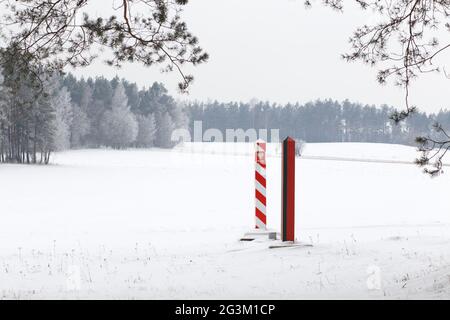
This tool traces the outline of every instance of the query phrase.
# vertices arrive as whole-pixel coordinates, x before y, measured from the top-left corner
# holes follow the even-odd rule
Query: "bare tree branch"
[[[434,34],[440,29],[450,31],[450,0],[354,0],[362,10],[369,10],[380,18],[381,23],[366,24],[357,28],[349,40],[352,49],[347,53],[343,54],[343,58],[349,61],[359,61],[379,68],[377,79],[380,84],[385,84],[389,78],[393,78],[396,85],[403,87],[405,91],[405,108],[392,114],[391,119],[398,124],[417,111],[417,108],[410,103],[410,92],[411,82],[421,74],[432,72],[439,72],[441,68],[434,64],[434,59],[443,52],[450,48],[450,43],[447,39],[443,45]],[[416,162],[421,166],[425,166],[425,172],[433,176],[437,175],[442,172],[442,160],[450,147],[450,143],[447,132],[437,123],[435,129],[435,134],[444,138],[438,141],[432,137],[418,137],[416,140],[423,155]],[[344,9],[344,0],[322,0],[325,5],[340,11]],[[306,0],[305,5],[310,6],[313,2]],[[433,160],[432,169],[428,168]]]

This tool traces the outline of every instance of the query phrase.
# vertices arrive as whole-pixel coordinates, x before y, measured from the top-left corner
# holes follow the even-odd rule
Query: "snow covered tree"
[[[149,116],[139,115],[137,116],[138,126],[138,134],[136,140],[136,146],[145,148],[152,147],[154,143],[156,136],[157,129],[156,124],[155,117],[153,114],[147,115]]]
[[[73,116],[71,130],[71,146],[74,148],[79,148],[88,145],[88,137],[90,133],[91,125],[92,122],[88,115],[88,111],[89,107],[92,103],[93,95],[93,90],[90,83],[84,80],[83,78],[78,82],[74,77],[69,75],[69,79],[74,79],[76,83],[72,86],[71,93],[73,105]],[[75,96],[76,97],[76,101],[72,98]]]
[[[3,113],[2,130],[4,134],[2,141],[2,161],[6,162],[21,163],[28,163],[33,162],[36,157],[36,152],[41,152],[42,150],[33,148],[36,138],[35,126],[37,117],[51,121],[44,113],[38,113],[40,104],[48,97],[48,93],[36,75],[41,72],[45,72],[43,66],[19,63],[20,54],[15,47],[9,47],[8,49],[0,50],[0,60],[6,62],[3,66],[2,73],[4,78],[2,87],[8,92],[6,98],[3,102]]]
[[[70,144],[72,121],[73,123],[73,109],[70,95],[66,88],[62,87],[57,89],[51,101],[53,107],[55,111],[55,119],[54,142],[54,148],[58,151],[70,149],[71,144]]]
[[[174,144],[172,140],[171,141],[172,133],[175,128],[172,118],[168,112],[164,112],[159,118],[157,131],[155,143],[156,146],[162,148],[171,148]]]
[[[106,111],[103,115],[100,127],[101,134],[104,145],[119,149],[129,147],[136,139],[138,132],[138,123],[134,114],[130,111],[130,107],[128,105],[128,101],[123,84],[119,82],[114,92],[111,105],[111,110]]]
[[[5,155],[5,149],[7,140],[6,137],[6,132],[7,134],[6,128],[8,127],[7,122],[7,110],[8,96],[7,98],[8,93],[7,89],[4,85],[4,79],[1,68],[0,71],[0,163],[5,161],[4,157]]]
[[[181,103],[177,103],[173,98],[173,97],[167,95],[167,97],[163,100],[164,102],[164,106],[171,116],[175,128],[187,128],[189,120],[187,115],[184,111],[182,107]]]
[[[111,109],[112,99],[113,99],[114,91],[112,87],[111,82],[103,77],[98,77],[92,84],[92,96],[89,103],[87,110],[87,114],[90,121],[90,129],[89,134],[87,138],[90,146],[98,147],[105,144],[105,141],[102,130],[103,125],[102,123],[105,117],[105,112]]]
[[[72,121],[70,129],[70,140],[72,148],[77,148],[81,147],[85,145],[85,140],[90,131],[90,121],[86,112],[82,108],[77,105],[73,105],[72,114]]]
[[[52,102],[51,91],[49,93],[50,81],[47,81],[44,85],[43,92],[37,95],[37,100],[33,103],[32,114],[33,118],[31,122],[32,136],[33,145],[32,160],[33,163],[40,163],[49,164],[51,154],[55,149],[54,137],[55,135],[55,110]]]
[[[1,161],[12,163],[48,163],[54,147],[55,111],[52,102],[56,81],[54,76],[45,65],[23,64],[24,60],[29,62],[16,47],[12,46],[0,51],[0,60],[4,62],[2,73],[4,79],[1,88],[7,94],[2,94],[2,114],[1,129],[2,135],[1,144]]]

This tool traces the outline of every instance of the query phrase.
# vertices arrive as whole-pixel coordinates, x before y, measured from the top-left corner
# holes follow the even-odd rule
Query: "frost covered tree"
[[[171,148],[174,144],[174,143],[171,139],[173,130],[175,129],[175,125],[174,124],[171,116],[168,112],[164,112],[160,117],[157,130],[155,142],[155,146],[162,148]]]
[[[123,79],[116,77],[111,80],[101,77],[82,79],[78,80],[70,74],[63,78],[62,83],[70,92],[73,105],[73,118],[71,132],[71,143],[73,148],[98,147],[108,144],[103,133],[105,114],[111,108],[114,92],[119,83],[123,85],[130,110],[136,117],[139,127],[138,134],[134,146],[150,146],[155,145],[157,132],[152,133],[158,127],[164,113],[169,112],[174,129],[181,128],[186,128],[189,123],[187,113],[169,94],[163,84],[155,82],[148,88],[139,89],[136,84],[130,83]]]
[[[51,101],[53,107],[55,111],[54,143],[54,147],[56,151],[58,151],[70,149],[71,145],[71,130],[73,119],[73,109],[70,95],[66,88],[62,87],[57,89]]]
[[[90,133],[91,125],[91,120],[88,115],[88,111],[89,107],[92,103],[93,95],[93,90],[88,82],[83,79],[81,81],[77,81],[73,76],[70,75],[63,80],[65,86],[70,83],[69,89],[71,94],[73,106],[73,116],[71,130],[71,146],[74,148],[79,148],[87,145],[87,138]]]
[[[2,88],[8,93],[3,101],[1,161],[17,163],[48,163],[51,153],[54,149],[53,139],[54,127],[54,111],[51,104],[51,77],[49,71],[42,65],[24,64],[23,60],[28,60],[14,47],[0,51],[0,60],[6,62],[3,66],[2,73],[4,78]]]
[[[87,114],[82,108],[77,105],[73,105],[72,114],[72,121],[70,129],[70,142],[72,148],[78,148],[83,146],[86,142],[85,140],[90,131],[90,120],[87,115]]]
[[[102,123],[104,119],[106,111],[111,109],[111,105],[113,97],[114,91],[112,87],[111,82],[103,77],[100,77],[95,79],[92,84],[92,96],[87,107],[87,114],[91,124],[89,135],[87,138],[90,146],[94,147],[98,147],[105,144],[104,138],[102,134]]]
[[[1,68],[0,71],[0,162],[5,162],[4,156],[5,156],[6,136],[7,133],[6,128],[8,127],[7,122],[7,110],[8,96],[7,98],[8,93],[7,89],[4,85],[4,79]]]
[[[182,106],[181,103],[177,103],[171,96],[167,96],[164,100],[163,104],[171,116],[173,123],[175,128],[187,128],[189,120],[187,115]]]
[[[40,163],[49,164],[51,154],[55,149],[54,139],[55,133],[55,111],[54,106],[52,103],[51,92],[47,91],[48,88],[44,82],[44,92],[40,92],[36,95],[37,99],[33,103],[32,114],[33,118],[31,122],[31,128],[32,132],[31,139],[33,147],[31,155],[31,163]],[[27,163],[29,163],[28,154],[27,155]],[[48,79],[48,81],[47,84],[51,83]]]
[[[128,101],[123,84],[119,83],[115,89],[111,104],[111,110],[107,110],[103,115],[100,127],[101,134],[104,145],[119,149],[129,147],[136,139],[138,132],[138,123],[128,104]]]
[[[137,116],[138,126],[138,134],[136,140],[136,146],[145,148],[152,147],[154,143],[156,136],[157,129],[155,117],[153,114],[147,115],[149,116],[139,115]]]

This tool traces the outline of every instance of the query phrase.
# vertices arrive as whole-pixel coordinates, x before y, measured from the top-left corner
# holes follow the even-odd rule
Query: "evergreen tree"
[[[9,98],[8,97],[8,91],[4,84],[4,79],[3,74],[0,68],[0,163],[5,161],[5,150],[7,142],[6,136],[7,132],[6,128],[8,127],[7,107]]]
[[[50,155],[55,149],[54,139],[55,133],[55,110],[52,104],[52,81],[51,77],[48,77],[43,86],[42,93],[38,94],[37,99],[33,104],[33,108],[31,113],[33,117],[32,122],[33,160],[33,164],[38,162],[48,164],[50,160]]]
[[[2,137],[1,154],[0,159],[4,162],[27,163],[35,162],[48,163],[53,147],[53,129],[54,111],[51,106],[51,87],[49,74],[42,65],[34,65],[21,63],[22,58],[26,60],[14,46],[0,51],[0,59],[5,62],[2,72],[3,78],[2,91],[7,93],[2,100],[2,120],[1,127]]]
[[[153,114],[147,115],[149,116],[139,115],[137,116],[138,126],[138,134],[136,139],[136,143],[137,147],[142,147],[146,148],[151,147],[154,145],[157,130],[155,117]]]
[[[86,113],[82,108],[77,105],[73,105],[72,116],[72,121],[70,129],[70,143],[73,148],[79,148],[86,145],[86,137],[90,131],[90,121]]]
[[[52,98],[52,106],[55,111],[55,122],[54,143],[54,147],[56,151],[58,151],[70,149],[71,145],[71,131],[73,119],[73,109],[70,95],[65,87],[57,90],[55,94]]]
[[[157,134],[156,135],[155,144],[157,147],[164,148],[171,148],[174,144],[175,143],[171,140],[172,134],[172,133],[175,127],[172,119],[169,113],[165,111],[161,116],[158,122]]]
[[[122,83],[119,83],[115,89],[111,104],[111,110],[107,110],[103,115],[100,127],[104,145],[119,149],[129,147],[136,139],[138,132],[138,124],[136,118],[130,110],[124,87]]]

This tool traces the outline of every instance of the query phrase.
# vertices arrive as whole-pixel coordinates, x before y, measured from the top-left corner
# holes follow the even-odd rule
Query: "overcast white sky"
[[[192,32],[198,36],[203,47],[207,50],[211,57],[209,62],[192,70],[195,80],[188,95],[177,95],[177,83],[180,79],[176,73],[168,74],[161,74],[158,68],[145,68],[140,65],[127,65],[119,70],[97,63],[87,68],[77,70],[75,74],[86,76],[104,75],[109,78],[117,75],[138,83],[141,86],[148,86],[155,81],[162,81],[172,94],[183,99],[196,99],[200,100],[215,99],[222,101],[247,101],[253,98],[283,103],[297,101],[302,103],[320,98],[345,99],[371,104],[387,104],[403,107],[404,91],[391,85],[381,87],[376,81],[376,70],[358,63],[347,63],[340,58],[340,54],[345,52],[349,47],[347,40],[356,27],[375,18],[370,14],[364,14],[349,3],[346,12],[342,14],[321,6],[320,1],[311,9],[306,9],[302,0],[191,0],[185,9],[183,16]],[[411,96],[412,102],[425,111],[432,112],[449,106],[450,80],[441,74],[427,74],[414,84]],[[437,62],[445,63],[450,56],[448,55]],[[98,1],[96,5],[105,5],[106,1]]]

